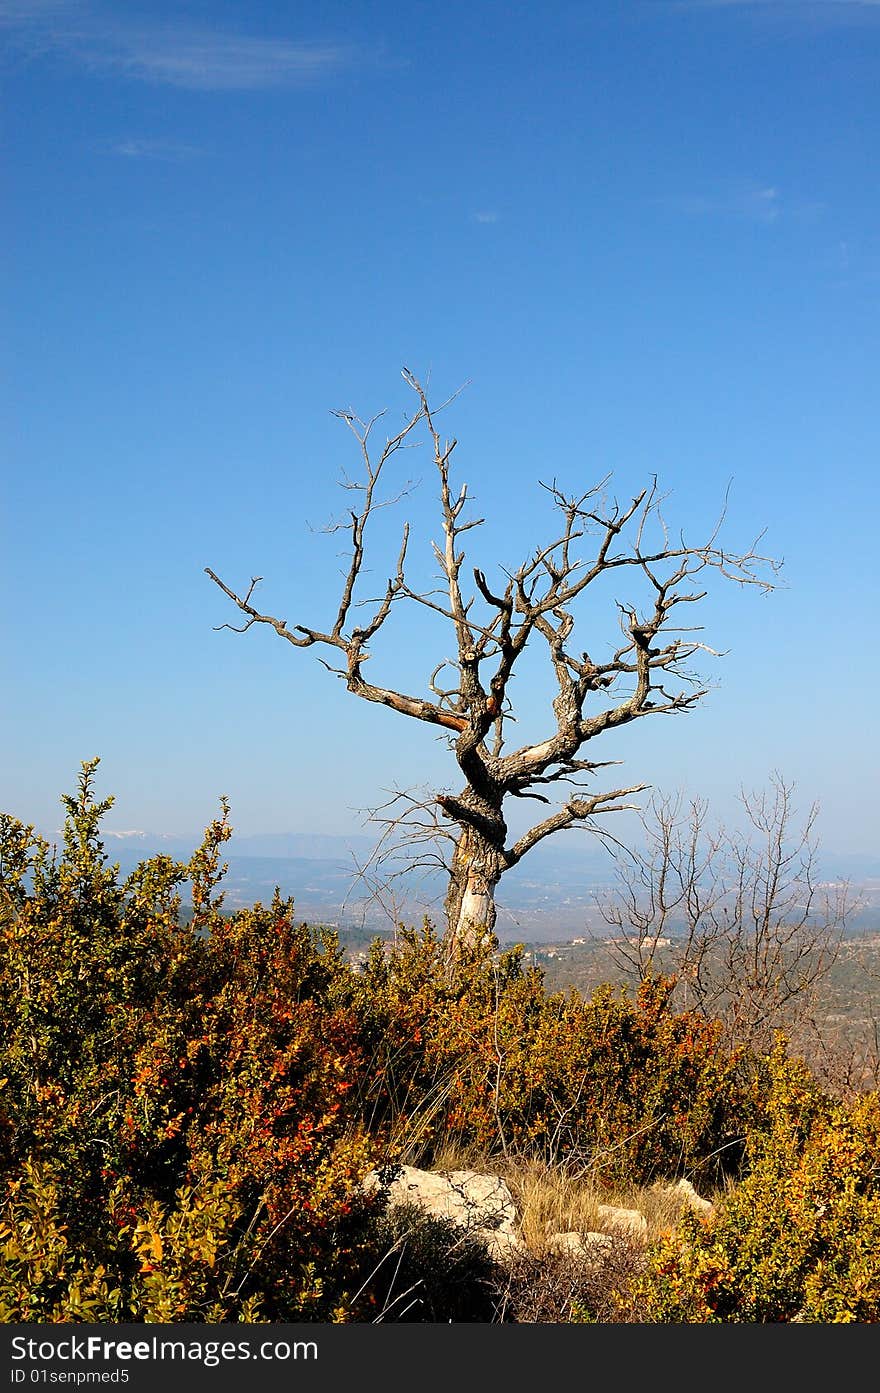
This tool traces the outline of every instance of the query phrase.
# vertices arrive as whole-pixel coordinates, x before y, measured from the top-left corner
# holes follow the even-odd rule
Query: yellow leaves
[[[658,1320],[704,1321],[706,1304],[725,1321],[821,1323],[877,1322],[880,1317],[880,1174],[876,1165],[880,1101],[866,1096],[849,1105],[814,1101],[808,1121],[802,1108],[799,1084],[792,1071],[784,1069],[777,1074],[777,1091],[765,1115],[770,1125],[753,1151],[753,1169],[737,1187],[729,1189],[710,1231],[702,1234],[695,1223],[685,1232],[685,1243],[678,1255],[656,1250],[654,1272],[646,1279],[647,1299]],[[797,1131],[792,1128],[791,1102],[797,1107]]]
[[[161,1233],[148,1222],[140,1221],[133,1230],[133,1243],[136,1251],[142,1260],[142,1270],[149,1269],[153,1263],[161,1262],[164,1255],[164,1247]],[[156,1217],[161,1219],[162,1214],[160,1209]]]

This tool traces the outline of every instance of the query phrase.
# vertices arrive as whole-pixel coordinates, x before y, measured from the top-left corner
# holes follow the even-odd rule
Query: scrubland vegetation
[[[645,971],[636,989],[551,990],[520,951],[481,946],[452,963],[430,924],[375,943],[365,964],[349,963],[334,934],[296,921],[293,903],[280,899],[228,915],[222,909],[222,848],[230,833],[225,803],[189,864],[154,856],[124,880],[106,859],[99,829],[111,800],[95,801],[93,760],[67,798],[64,844],[57,854],[12,815],[0,816],[0,1004],[4,1026],[0,1080],[0,1320],[7,1322],[471,1321],[494,1322],[874,1322],[880,1314],[880,1094],[820,1078],[780,1031],[765,1049],[732,1040],[725,1023],[679,1005],[675,977]],[[505,1177],[518,1203],[524,1246],[503,1264],[472,1234],[384,1203],[388,1192],[361,1186],[370,1169],[390,1180],[397,1163],[440,1169],[463,1165]],[[635,1204],[648,1219],[648,1242],[619,1236],[591,1263],[547,1248],[550,1233],[594,1230],[598,1203]],[[658,1186],[685,1177],[715,1205],[707,1217],[674,1208]]]

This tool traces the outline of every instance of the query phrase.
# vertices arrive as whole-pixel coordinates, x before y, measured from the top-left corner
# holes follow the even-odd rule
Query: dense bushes
[[[695,1015],[673,1013],[668,1005],[672,982],[660,978],[644,984],[635,1001],[607,986],[585,1001],[575,993],[546,994],[538,971],[524,968],[520,950],[508,951],[495,963],[488,954],[466,963],[452,980],[441,972],[437,942],[428,931],[405,934],[391,954],[377,946],[353,989],[369,1062],[361,1103],[373,1125],[394,1123],[390,1133],[408,1144],[411,1159],[429,1161],[452,1139],[485,1155],[497,1152],[539,1156],[554,1163],[589,1169],[598,1180],[647,1182],[658,1176],[687,1172],[708,1182],[736,1169],[753,1100],[736,1056],[721,1051],[716,1027]]]
[[[60,1321],[487,1320],[499,1309],[494,1267],[477,1246],[435,1223],[402,1227],[359,1184],[367,1170],[404,1160],[428,1166],[454,1146],[483,1160],[532,1158],[605,1186],[686,1174],[706,1186],[736,1180],[713,1227],[690,1226],[659,1245],[638,1291],[639,1318],[669,1321],[874,1319],[878,1308],[878,1100],[866,1097],[848,1111],[830,1102],[782,1052],[765,1062],[722,1049],[716,1025],[670,1007],[672,980],[650,979],[635,1000],[606,986],[586,1001],[573,992],[549,994],[517,950],[496,956],[487,950],[448,972],[432,929],[401,931],[395,946],[377,943],[360,971],[347,964],[334,935],[295,923],[289,901],[223,914],[221,856],[229,831],[226,804],[188,864],[152,857],[125,880],[105,859],[99,825],[111,802],[94,799],[95,761],[84,766],[76,794],[67,798],[64,843],[58,855],[12,816],[0,817],[0,1004],[6,1028],[0,1072],[0,1321]],[[192,895],[191,921],[180,910],[184,885]]]
[[[116,869],[105,864],[98,823],[109,804],[92,800],[93,765],[86,765],[76,798],[67,799],[66,839],[57,862],[33,832],[7,816],[0,827],[0,869],[3,895],[0,1006],[10,1026],[5,1041],[0,1123],[6,1184],[0,1305],[7,1319],[65,1319],[88,1298],[88,1319],[323,1319],[344,1294],[348,1269],[356,1273],[370,1207],[357,1185],[375,1150],[345,1101],[358,1067],[351,1012],[329,1000],[328,982],[341,971],[338,949],[293,922],[289,905],[279,901],[226,919],[217,887],[221,845],[229,834],[225,810],[187,867],[157,857],[120,885]],[[186,928],[179,927],[179,888],[189,876],[195,916]],[[33,1235],[38,1229],[49,1235],[45,1256]]]
[[[822,1097],[803,1067],[779,1051],[769,1060],[769,1085],[765,1100],[765,1127],[750,1134],[750,1169],[740,1185],[731,1188],[717,1218],[702,1224],[693,1220],[657,1245],[642,1289],[650,1319],[665,1322],[874,1322],[880,1319],[880,1096],[873,1092],[847,1105]]]

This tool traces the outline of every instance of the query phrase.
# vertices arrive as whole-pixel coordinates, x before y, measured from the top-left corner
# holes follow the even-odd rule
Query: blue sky
[[[353,699],[315,660],[260,628],[240,637],[214,627],[234,617],[204,566],[238,587],[259,573],[264,607],[293,621],[322,626],[332,617],[341,541],[319,529],[346,504],[335,481],[357,461],[333,407],[398,419],[410,403],[399,370],[407,364],[442,397],[468,382],[442,423],[458,440],[456,478],[468,481],[488,524],[470,535],[478,565],[516,564],[553,526],[538,480],[555,477],[576,491],[609,473],[623,498],[658,474],[670,521],[695,536],[711,525],[730,482],[726,539],[746,546],[763,527],[766,551],[785,560],[782,589],[767,597],[721,585],[703,603],[706,641],[728,654],[705,669],[718,684],[695,714],[641,721],[595,753],[624,761],[620,779],[703,792],[728,817],[740,786],[761,787],[775,768],[821,807],[821,839],[828,850],[877,851],[877,559],[880,3],[708,0],[559,3],[118,3],[0,0],[4,116],[2,582],[3,722],[0,731],[0,805],[49,829],[83,759],[101,756],[100,790],[118,799],[107,826],[183,832],[206,825],[227,793],[237,831],[352,832],[388,788],[457,785],[449,754],[428,728]],[[404,613],[369,675],[421,688],[449,642]],[[406,501],[417,565],[436,531],[434,482],[417,451],[401,467],[421,483]],[[549,695],[537,666],[521,681],[524,718],[538,735]],[[382,525],[374,567],[383,580],[395,544]],[[599,611],[585,620],[607,642],[610,619]]]

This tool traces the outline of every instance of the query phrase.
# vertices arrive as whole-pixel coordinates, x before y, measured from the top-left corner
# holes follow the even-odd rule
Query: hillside
[[[109,804],[95,804],[88,764],[68,812],[59,856],[11,815],[0,816],[0,1005],[6,1022],[0,1087],[0,1320],[7,1322],[413,1322],[565,1323],[876,1322],[880,1317],[880,1095],[861,1078],[812,1066],[792,1039],[771,1030],[739,1041],[726,1020],[679,1003],[676,977],[652,969],[632,990],[608,980],[565,990],[549,978],[580,963],[599,973],[598,957],[482,946],[456,959],[428,926],[364,945],[303,921],[283,898],[230,912],[222,901],[225,812],[185,864],[159,854],[122,877],[109,860],[99,830]],[[393,1188],[404,1166],[451,1178],[475,1172],[509,1188],[508,1244],[401,1202]],[[841,959],[841,995],[874,968],[861,943]],[[671,1202],[694,1193],[701,1206]]]

